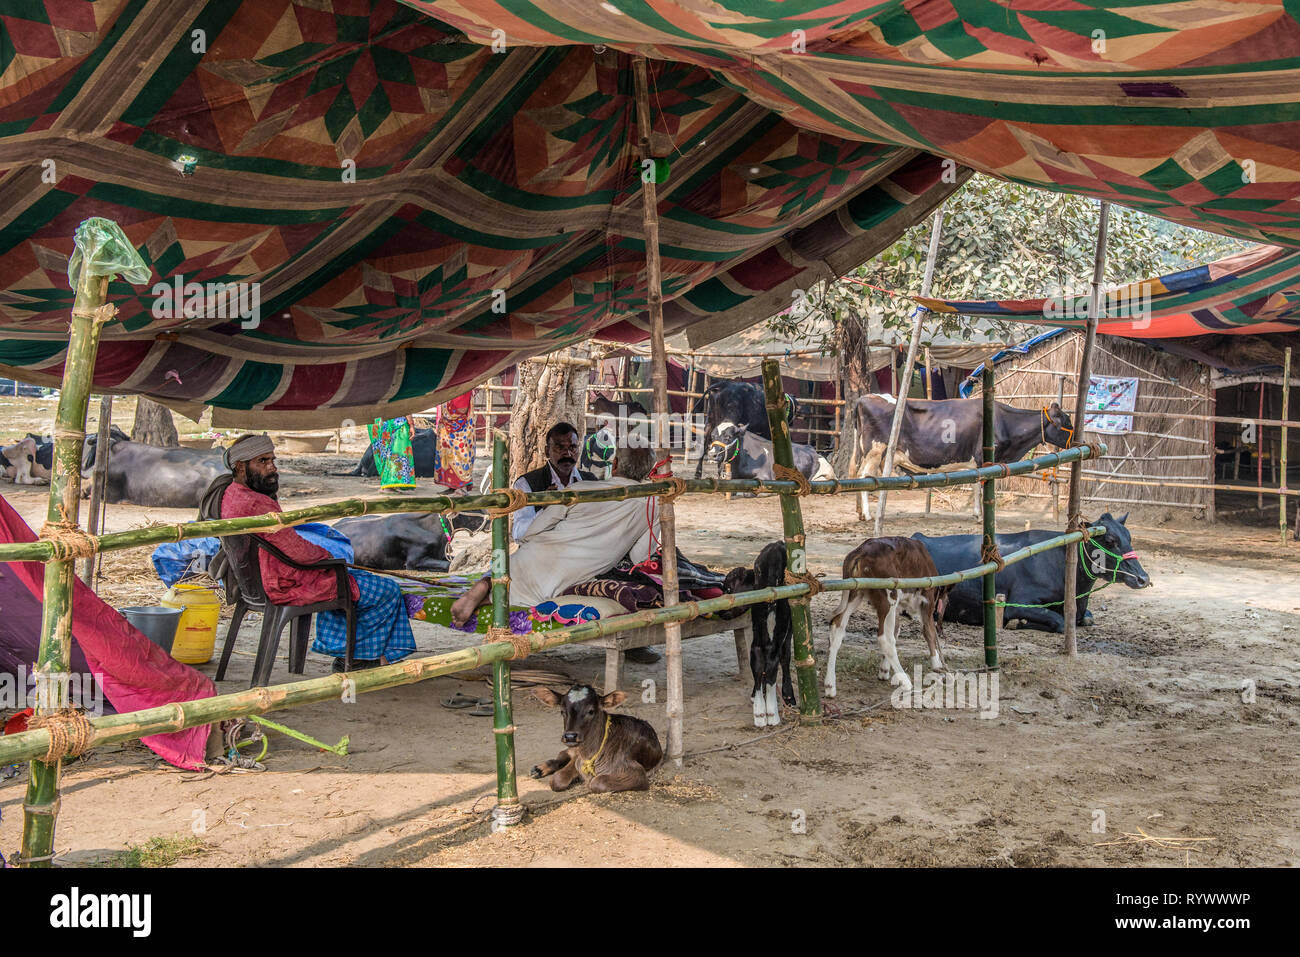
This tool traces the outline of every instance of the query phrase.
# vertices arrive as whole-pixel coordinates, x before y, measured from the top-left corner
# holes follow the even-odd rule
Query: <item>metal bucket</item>
[[[183,609],[155,606],[138,606],[119,609],[120,613],[126,618],[131,625],[144,634],[153,642],[170,654]]]

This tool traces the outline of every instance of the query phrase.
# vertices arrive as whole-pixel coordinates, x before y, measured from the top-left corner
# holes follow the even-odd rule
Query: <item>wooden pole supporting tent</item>
[[[901,378],[895,395],[896,403],[889,436],[882,464],[881,475],[888,476],[892,471],[895,452],[906,407],[907,397],[925,320],[930,311],[925,306],[916,306],[912,332]],[[942,206],[934,212],[930,241],[920,295],[924,297],[929,297],[941,235],[944,210]],[[875,536],[879,537],[882,533],[887,494],[882,492],[879,496],[874,529]]]
[[[1287,541],[1287,498],[1286,494],[1288,478],[1288,428],[1285,424],[1281,428],[1280,451],[1279,525],[1281,545],[1285,546]],[[1284,353],[1282,386],[1282,404],[1280,414],[1283,421],[1287,421],[1289,414],[1291,361],[1292,357],[1292,347],[1286,346]]]
[[[1103,201],[1100,206],[1094,265],[1084,343],[1080,359],[1074,417],[1074,437],[1077,442],[1084,432],[1091,375],[1091,361],[1103,299],[1102,290],[1105,266],[1109,211],[1109,203]],[[1078,558],[1076,550],[1066,550],[1065,559],[1063,616],[1064,620],[1063,654],[1077,656],[1076,620],[1077,614],[1077,570]],[[1081,506],[1082,466],[1076,463],[1071,469],[1067,511],[1067,527],[1072,531],[1082,528]]]
[[[994,477],[983,479],[983,542],[980,562],[994,561],[995,569],[983,576],[983,630],[986,667],[992,670],[998,669],[996,576],[999,557],[996,536],[996,486]],[[996,443],[995,418],[995,379],[992,363],[986,363],[983,376],[982,412],[983,444],[983,466],[994,466]]]
[[[668,394],[658,229],[657,193],[655,178],[656,164],[651,152],[651,119],[648,90],[648,65],[645,57],[638,57],[633,61],[639,144],[642,166],[643,217],[646,263],[647,299],[651,318],[655,432],[659,440],[656,453],[668,475],[673,475],[668,423],[671,410]],[[665,644],[668,728],[665,758],[678,767],[682,764],[684,703],[680,623],[671,620],[665,627]],[[675,534],[675,514],[671,497],[659,496],[658,509],[662,589],[665,609],[675,605],[679,600]]]

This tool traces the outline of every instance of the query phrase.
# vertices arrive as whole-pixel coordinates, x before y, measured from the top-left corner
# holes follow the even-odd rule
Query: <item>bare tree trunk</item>
[[[544,443],[546,432],[555,424],[564,421],[573,424],[581,439],[586,433],[587,386],[591,380],[592,362],[589,345],[570,348],[538,359],[522,362],[517,366],[516,384],[510,418],[509,459],[512,480],[544,463],[545,457]]]
[[[133,441],[161,447],[179,447],[178,433],[173,421],[171,412],[167,407],[143,397],[138,397],[137,404],[131,435]]]

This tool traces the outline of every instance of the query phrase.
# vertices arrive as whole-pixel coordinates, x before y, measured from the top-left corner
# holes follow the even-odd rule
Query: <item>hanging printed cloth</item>
[[[378,419],[367,427],[372,444],[377,469],[383,489],[408,489],[416,487],[415,480],[411,425],[408,416],[394,419],[382,420]]]
[[[472,407],[473,390],[438,406],[436,412],[437,465],[435,471],[435,480],[451,489],[458,489],[468,485],[472,481],[475,447]]]

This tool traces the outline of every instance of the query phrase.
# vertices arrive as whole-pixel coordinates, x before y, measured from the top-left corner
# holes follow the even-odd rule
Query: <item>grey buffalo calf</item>
[[[920,619],[934,670],[946,670],[939,645],[939,624],[947,591],[946,587],[922,589],[866,589],[842,592],[839,607],[831,620],[831,638],[825,678],[825,697],[836,697],[835,664],[838,650],[846,634],[849,618],[865,598],[873,606],[877,616],[877,637],[882,657],[878,675],[883,681],[893,677],[894,684],[908,691],[912,686],[898,659],[897,640],[901,632],[900,610]],[[926,547],[914,539],[898,537],[883,537],[866,540],[847,556],[843,564],[843,578],[920,578],[937,576],[935,564]]]
[[[623,702],[627,695],[620,690],[601,696],[588,685],[576,685],[563,696],[546,688],[535,689],[534,695],[547,706],[563,708],[564,729],[561,738],[566,747],[558,757],[532,768],[530,777],[541,778],[554,775],[549,785],[553,791],[563,791],[584,780],[593,792],[605,792],[649,789],[648,772],[660,763],[663,753],[657,734],[648,722],[631,716],[610,714],[608,710]]]

